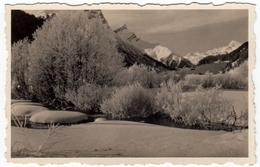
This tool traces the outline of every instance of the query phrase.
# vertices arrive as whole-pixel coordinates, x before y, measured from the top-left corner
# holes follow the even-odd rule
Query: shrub
[[[182,91],[185,92],[194,92],[198,86],[199,85],[193,85],[183,84],[182,87]]]
[[[208,88],[216,86],[215,82],[214,81],[214,75],[212,73],[206,72],[205,75],[190,75],[187,77],[187,81],[189,85],[201,85],[205,88]]]
[[[205,74],[201,79],[201,83],[204,88],[210,88],[216,86],[215,82],[214,81],[214,77],[212,73],[206,72]]]
[[[200,85],[200,84],[205,88],[211,88],[216,86],[217,85],[221,85],[223,89],[247,89],[248,85],[248,79],[243,77],[243,76],[236,74],[224,73],[226,74],[217,74],[215,75],[208,73],[204,75],[190,75],[188,76],[186,81],[188,85]]]
[[[146,89],[142,87],[139,83],[136,83],[132,85],[128,85],[121,88],[117,88],[109,99],[105,100],[101,105],[101,111],[110,115],[114,118],[124,119],[125,118],[146,117],[147,117],[154,113],[156,110],[154,102],[154,98],[150,92]]]
[[[196,75],[192,74],[193,75],[188,75],[186,79],[187,85],[200,85],[201,83],[201,78],[204,77],[200,75]]]
[[[174,119],[178,117],[179,108],[178,110],[178,108],[182,98],[181,95],[182,90],[181,87],[181,83],[177,83],[172,79],[170,79],[165,86],[164,85],[158,93],[157,91],[156,100],[156,105],[159,111],[159,112],[163,112],[168,114]]]
[[[112,90],[112,88],[104,87],[99,86],[101,85],[90,84],[86,84],[82,86],[81,86],[76,90],[67,90],[65,97],[66,97],[66,100],[72,102],[76,108],[85,112],[90,111],[99,112],[100,110],[100,105],[103,100],[107,98],[111,94]]]
[[[162,86],[166,84],[169,79],[172,78],[176,83],[185,79],[188,72],[188,70],[187,69],[183,69],[179,71],[167,71],[157,72],[154,68],[145,66],[146,65],[140,65],[134,64],[134,65],[126,69],[122,70],[122,72],[118,73],[114,80],[114,84],[120,86],[124,86],[130,84],[138,83],[145,88],[157,88]]]
[[[240,63],[240,66],[234,69],[232,69],[228,72],[231,74],[235,74],[239,75],[243,78],[247,79],[248,77],[248,61],[244,61],[241,65]]]
[[[248,86],[248,80],[247,78],[243,78],[243,77],[237,74],[231,74],[228,73],[224,74],[218,74],[214,76],[214,82],[219,85],[222,85],[222,88],[225,89],[246,89]]]
[[[29,41],[26,37],[24,40],[21,40],[16,43],[13,44],[11,50],[11,86],[11,91],[12,99],[30,99],[31,95],[29,91],[29,85],[28,66],[28,59],[29,55],[28,51]]]
[[[134,65],[130,67],[125,69],[121,72],[115,77],[114,83],[119,86],[125,86],[129,84],[133,84],[138,82],[140,85],[146,88],[160,87],[159,86],[161,81],[160,80],[160,74],[157,73],[153,68],[142,65],[138,65],[134,64]]]
[[[221,96],[220,86],[212,87],[214,88],[204,89],[200,86],[196,91],[194,96],[190,97],[187,97],[185,101],[182,103],[181,107],[182,109],[180,113],[180,116],[182,116],[187,124],[193,124],[198,123],[203,126],[207,129],[213,129],[220,124],[231,125],[234,120],[234,112],[232,108],[232,104]]]
[[[179,111],[179,115],[184,123],[190,125],[190,126],[194,125],[198,125],[200,128],[212,130],[218,130],[223,129],[232,131],[242,124],[245,128],[247,124],[247,111],[243,112],[239,115],[235,111],[231,101],[229,101],[223,97],[221,93],[220,86],[216,86],[211,88],[205,89],[200,86],[196,91],[194,96],[187,96],[180,104]]]
[[[237,73],[240,75],[242,75],[240,76],[246,79],[248,78],[248,61],[244,61],[246,62],[242,62],[244,63],[240,65],[237,69]]]
[[[189,72],[189,69],[185,68],[183,69],[182,69],[178,71],[177,70],[177,74],[174,80],[178,82],[185,79]]]
[[[236,126],[236,125],[241,127],[239,128],[241,129],[247,127],[248,127],[248,109],[244,110],[243,109],[239,115],[236,114],[235,116],[235,120],[233,124],[234,124],[236,129],[237,129]]]
[[[247,111],[242,112],[239,116],[234,109],[231,102],[223,98],[221,94],[220,86],[216,86],[211,88],[204,88],[200,85],[196,90],[194,95],[188,95],[184,98],[182,94],[181,83],[175,83],[171,79],[167,84],[167,86],[163,87],[160,92],[157,93],[156,99],[156,103],[157,107],[160,111],[169,115],[176,123],[180,123],[184,124],[188,126],[196,126],[203,129],[216,130],[223,129],[228,130],[232,130],[237,129],[237,126],[247,127]]]
[[[182,69],[178,71],[168,71],[160,73],[158,73],[159,76],[158,77],[161,83],[164,83],[164,86],[168,81],[168,80],[172,79],[173,81],[177,83],[178,82],[185,80],[187,76],[188,72],[188,70],[186,69]]]
[[[114,81],[115,85],[122,86],[124,86],[130,84],[138,83],[145,88],[157,88],[161,86],[166,84],[169,79],[172,78],[176,83],[185,79],[188,72],[188,70],[187,69],[183,69],[179,71],[169,71],[159,72],[155,71],[152,67],[148,67],[144,65],[138,65],[134,64],[134,65],[130,67],[127,69],[125,69],[116,76]]]

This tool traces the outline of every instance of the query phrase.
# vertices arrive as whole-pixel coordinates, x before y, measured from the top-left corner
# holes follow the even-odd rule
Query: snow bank
[[[46,111],[47,110],[40,112],[39,112],[33,115],[32,116],[30,119],[31,122],[38,123],[57,123],[66,124],[77,123],[83,121],[88,120],[88,116],[86,114],[78,112],[72,111],[50,111],[52,110]]]
[[[11,111],[13,115],[20,117],[27,116],[25,117],[30,117],[34,114],[39,112],[48,110],[48,108],[42,106],[34,105],[27,105],[21,104],[17,104],[13,106],[12,105]]]

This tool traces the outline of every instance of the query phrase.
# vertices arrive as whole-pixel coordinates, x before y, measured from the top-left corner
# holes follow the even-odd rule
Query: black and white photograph
[[[48,8],[21,8],[14,6],[10,8],[10,34],[9,38],[10,54],[10,107],[6,109],[10,133],[8,155],[11,159],[28,158],[160,158],[248,158],[254,155],[254,136],[248,132],[254,129],[253,117],[254,111],[252,97],[252,80],[249,70],[253,68],[252,63],[254,40],[250,40],[250,8],[234,4],[234,8],[201,8],[195,7],[191,9],[179,8],[145,8],[125,9],[113,7],[109,9],[105,8],[56,9]]]

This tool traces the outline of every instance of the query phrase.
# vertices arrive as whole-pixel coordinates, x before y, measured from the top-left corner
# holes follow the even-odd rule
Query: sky
[[[225,46],[229,44],[233,40],[237,41],[242,43],[248,41],[248,10],[104,10],[102,11],[110,26],[113,30],[124,24],[128,27],[129,31],[134,32],[137,36],[146,41],[153,43],[159,43],[162,45],[167,47],[176,53],[183,56],[189,53],[198,52],[205,52],[214,48]]]

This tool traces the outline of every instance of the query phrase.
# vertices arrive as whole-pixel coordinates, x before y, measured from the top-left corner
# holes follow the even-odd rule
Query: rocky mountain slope
[[[116,33],[124,40],[138,48],[144,53],[148,55],[152,58],[162,63],[168,67],[174,69],[186,67],[190,67],[193,65],[187,59],[183,58],[166,47],[163,46],[158,43],[150,43],[141,39],[137,37],[135,33],[129,31],[126,25],[125,24],[113,31]]]
[[[215,48],[204,53],[194,52],[196,53],[190,53],[183,57],[185,58],[192,62],[194,65],[198,65],[199,61],[209,56],[213,56],[222,55],[230,53],[236,49],[243,44],[241,43],[233,40],[226,46],[224,46],[219,48]]]
[[[12,19],[11,28],[11,44],[12,44],[26,37],[28,37],[31,41],[32,39],[32,35],[35,30],[40,27],[41,27],[45,20],[44,18],[40,17],[36,17],[33,15],[32,15],[20,10],[12,10],[11,13],[11,21]]]
[[[153,48],[158,45],[160,44],[155,44],[147,42],[148,41],[143,41],[143,40],[137,37],[135,33],[129,31],[126,25],[127,24],[123,24],[122,26],[115,30],[113,31],[116,33],[123,39],[127,41],[133,45],[139,48],[145,50],[143,49],[149,48]]]

